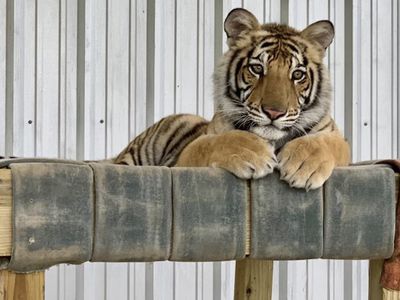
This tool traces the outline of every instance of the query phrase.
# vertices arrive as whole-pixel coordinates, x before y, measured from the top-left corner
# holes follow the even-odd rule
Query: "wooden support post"
[[[235,289],[234,294],[234,300],[270,300],[272,296],[273,263],[273,261],[246,259],[236,262]]]
[[[382,291],[383,293],[380,283],[380,278],[383,264],[384,260],[370,260],[369,265],[369,300],[378,300],[382,299]]]
[[[383,264],[384,260],[371,260],[369,264],[369,300],[400,300],[400,291],[388,290],[381,287],[380,282],[380,278]],[[396,173],[396,199],[399,199],[400,187],[400,176]]]
[[[37,272],[26,274],[17,274],[13,272],[6,270],[2,270],[0,273],[0,300],[39,300],[44,300],[44,272]]]
[[[26,274],[19,274],[6,270],[0,270],[0,300],[11,300],[15,299],[22,300],[40,300],[44,299],[44,272],[37,272]],[[0,169],[0,256],[10,256],[12,248],[12,181],[11,171],[8,169]]]

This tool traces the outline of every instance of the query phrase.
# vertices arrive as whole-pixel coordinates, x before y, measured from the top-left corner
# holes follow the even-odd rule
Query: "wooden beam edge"
[[[10,169],[0,169],[0,256],[10,256],[12,252],[12,175]]]

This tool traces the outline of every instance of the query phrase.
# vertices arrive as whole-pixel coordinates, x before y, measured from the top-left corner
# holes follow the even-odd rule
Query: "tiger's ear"
[[[306,38],[312,41],[314,41],[321,45],[326,50],[331,43],[333,39],[334,35],[334,27],[332,23],[330,21],[326,20],[321,20],[323,21],[318,21],[310,25],[301,32],[301,35]]]
[[[236,8],[231,11],[226,18],[224,24],[224,29],[227,36],[227,42],[229,47],[235,44],[235,41],[241,36],[239,35],[245,34],[260,27],[260,25],[256,17],[250,12],[244,9],[240,8]]]

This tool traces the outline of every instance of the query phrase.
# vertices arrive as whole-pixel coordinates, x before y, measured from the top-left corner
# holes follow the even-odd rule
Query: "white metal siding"
[[[352,145],[354,161],[400,156],[399,51],[399,3],[393,0],[327,0],[189,0],[185,1],[169,0],[0,0],[0,155],[39,156],[85,159],[99,159],[115,155],[131,139],[149,125],[166,115],[182,112],[197,113],[210,119],[213,113],[212,84],[211,78],[215,63],[226,48],[222,25],[225,16],[233,7],[244,7],[266,22],[287,22],[294,27],[301,28],[319,19],[329,19],[335,24],[336,36],[326,58],[330,71],[334,88],[332,114]],[[233,299],[234,262],[201,263],[86,263],[79,266],[61,265],[46,271],[46,299],[77,299],[184,300]],[[368,299],[368,263],[364,261],[347,261],[309,260],[305,261],[275,262],[273,299],[331,299]]]

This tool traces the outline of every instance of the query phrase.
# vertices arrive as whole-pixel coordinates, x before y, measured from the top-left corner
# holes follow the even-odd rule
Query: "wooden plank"
[[[369,264],[369,300],[381,299],[390,300],[400,299],[400,291],[394,291],[383,289],[380,284],[380,280],[382,268],[384,260],[371,260]],[[400,175],[396,174],[396,199],[399,199],[400,187]]]
[[[375,299],[390,300],[400,300],[400,291],[389,290],[387,289],[383,289],[382,296],[382,298],[377,298]],[[374,298],[370,298],[371,300]]]
[[[45,283],[44,276],[44,272],[37,272],[26,274],[17,274],[7,270],[0,270],[0,300],[28,299],[31,300],[44,300],[44,287]]]
[[[5,169],[0,169],[0,256],[11,256],[11,251],[12,227],[11,216],[12,204],[12,193],[11,182],[12,178],[11,174],[11,170]]]
[[[11,171],[7,169],[2,169],[0,172],[0,208],[4,208],[6,212],[6,216],[9,215],[8,222],[6,222],[7,218],[0,218],[0,250],[1,256],[9,256],[11,252],[11,176]],[[259,262],[252,260],[244,260],[249,262],[250,266],[243,266],[243,261],[237,264],[237,274],[236,284],[239,284],[239,287],[236,287],[236,291],[242,285],[241,289],[243,290],[243,285],[245,282],[251,284],[252,290],[259,290],[256,285],[260,282],[265,285],[266,276],[262,276],[260,279],[256,278],[260,271],[260,267],[268,272],[272,271],[272,265],[270,271],[263,262]],[[254,280],[239,280],[238,278],[245,276],[251,276],[248,274],[253,274],[257,275]],[[181,272],[176,273],[180,276],[184,276],[185,272],[188,271],[182,268]],[[397,194],[400,184],[400,177],[397,175]],[[242,290],[242,294],[258,295],[258,292],[244,293]],[[177,283],[181,282],[181,280],[187,281],[182,277],[177,279]],[[178,289],[180,295],[183,297],[188,294],[180,294],[184,292]],[[250,298],[243,298],[245,299],[266,299],[264,298]],[[269,275],[272,279],[272,275]]]
[[[272,285],[273,263],[272,261],[255,260],[249,259],[245,259],[236,262],[236,272],[235,285],[234,300],[270,300],[272,296]]]
[[[372,300],[382,299],[383,294],[383,290],[380,285],[380,280],[382,268],[384,260],[371,260],[369,263],[369,299]]]

